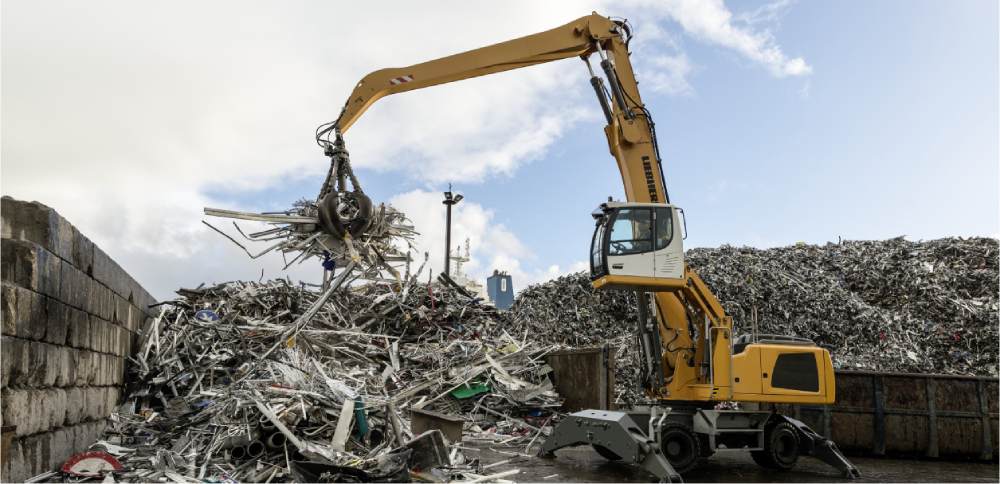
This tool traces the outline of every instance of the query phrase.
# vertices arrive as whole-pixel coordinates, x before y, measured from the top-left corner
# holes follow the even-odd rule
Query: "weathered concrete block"
[[[70,313],[76,310],[68,306],[53,298],[45,298],[45,328],[46,326],[44,341],[57,345],[65,345],[67,341],[67,337],[73,317]]]
[[[85,350],[79,349],[81,350],[74,350],[70,352],[70,357],[76,362],[75,367],[75,377],[73,385],[79,387],[86,386],[91,377],[90,356],[91,353]]]
[[[100,361],[100,374],[96,384],[105,386],[114,384],[115,376],[115,356],[101,353],[98,357]]]
[[[95,316],[92,315],[88,317],[90,321],[87,348],[93,351],[102,352],[104,351],[105,341],[110,323]]]
[[[119,340],[120,338],[119,347],[119,351],[118,356],[124,357],[128,357],[131,353],[132,345],[132,333],[124,328],[119,328]]]
[[[93,351],[81,351],[81,366],[85,366],[87,369],[87,377],[85,383],[87,385],[98,385],[101,373],[101,354]]]
[[[63,317],[67,319],[67,330],[66,345],[76,348],[88,348],[90,343],[90,318],[86,312],[68,306],[62,305]]]
[[[87,387],[85,390],[85,413],[84,420],[90,420],[103,419],[110,415],[114,409],[117,401],[117,394],[112,391],[118,389],[113,387],[96,387]]]
[[[126,299],[132,298],[132,279],[120,266],[120,265],[109,256],[101,249],[95,245],[94,251],[93,274],[93,278],[97,280],[116,294]]]
[[[87,284],[87,299],[84,309],[89,313],[106,320],[113,320],[113,315],[114,309],[112,292],[99,282],[93,279],[88,279]]]
[[[0,370],[0,377],[2,377],[2,387],[7,387],[12,385],[16,380],[20,378],[28,364],[28,342],[17,338],[5,336],[0,339],[0,360],[2,360],[2,370]]]
[[[54,385],[57,387],[66,387],[75,384],[75,370],[73,366],[73,353],[77,350],[64,346],[56,346],[48,349],[48,361],[47,366],[52,367],[55,374],[55,380]]]
[[[22,482],[32,476],[28,470],[24,469],[24,460],[22,456],[21,439],[14,438],[11,443],[8,452],[0,458],[0,463],[3,463],[0,467],[0,481],[5,482]]]
[[[27,387],[36,388],[44,386],[45,374],[45,367],[47,359],[47,351],[50,346],[44,343],[31,341],[26,341],[26,358],[23,368],[12,381],[12,384],[19,387]]]
[[[131,304],[121,296],[115,295],[114,298],[115,305],[114,310],[114,315],[111,321],[122,326],[128,327],[129,321],[131,317],[131,313],[133,309]]]
[[[47,324],[46,304],[44,296],[28,289],[4,282],[0,291],[0,307],[2,311],[3,325],[3,334],[34,340],[40,340],[44,338]]]
[[[47,412],[47,419],[49,429],[63,426],[65,421],[67,401],[65,390],[61,388],[51,388],[43,390],[44,394],[42,398],[42,405],[43,411]]]
[[[125,384],[125,359],[122,357],[110,355],[113,369],[113,377],[111,381],[111,384],[119,386]]]
[[[40,473],[44,466],[42,459],[43,454],[48,452],[46,448],[43,452],[41,446],[48,441],[37,436],[15,439],[12,443],[9,457],[4,458],[4,463],[2,481],[7,482],[21,482]]]
[[[84,389],[80,387],[71,387],[66,389],[66,406],[65,425],[73,425],[82,421],[86,418],[85,395]]]
[[[74,266],[89,276],[93,275],[94,249],[95,245],[85,236],[74,227],[73,232],[72,257],[70,260]]]
[[[55,427],[61,426],[65,420],[66,406],[66,395],[62,389],[5,389],[2,394],[4,402],[2,410],[4,425],[17,425],[16,436],[23,436],[43,432]]]
[[[56,211],[45,205],[37,202],[26,202],[13,199],[9,197],[3,197],[0,201],[0,219],[2,219],[2,229],[0,233],[4,239],[19,239],[33,242],[43,247],[50,252],[66,260],[72,260],[74,243],[74,234],[75,230],[70,223],[60,216]]]
[[[38,358],[38,368],[35,370],[36,374],[34,378],[35,383],[33,387],[53,387],[60,378],[60,372],[64,365],[63,361],[67,354],[67,348],[43,343],[32,343],[31,348],[33,359]]]
[[[83,272],[78,269],[68,262],[62,261],[60,268],[60,283],[59,298],[63,303],[82,310],[86,310],[87,299],[89,286],[91,279]]]
[[[114,325],[112,326],[113,332],[113,344],[111,354],[119,357],[125,355],[128,330],[120,326]]]
[[[72,387],[76,385],[78,379],[77,374],[79,370],[78,365],[78,358],[79,350],[72,348],[66,347],[66,358],[68,366],[68,369],[65,375],[65,384],[58,386],[67,387]]]
[[[0,278],[15,285],[52,297],[59,297],[61,259],[34,242],[11,239],[4,239],[0,246]]]

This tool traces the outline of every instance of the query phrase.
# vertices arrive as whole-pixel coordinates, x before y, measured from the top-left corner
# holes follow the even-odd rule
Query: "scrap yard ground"
[[[536,457],[512,457],[509,453],[516,453],[524,449],[481,446],[482,451],[477,454],[485,465],[510,459],[508,463],[490,469],[497,472],[509,469],[519,469],[520,473],[510,478],[520,482],[649,482],[652,476],[630,465],[607,461],[588,447],[582,447],[562,450],[556,459],[544,459]],[[852,457],[852,462],[861,470],[862,478],[852,482],[997,482],[1000,469],[996,463]],[[803,458],[793,471],[785,473],[765,470],[755,464],[749,456],[743,453],[718,453],[699,468],[684,476],[687,482],[839,482],[842,478],[822,462]]]

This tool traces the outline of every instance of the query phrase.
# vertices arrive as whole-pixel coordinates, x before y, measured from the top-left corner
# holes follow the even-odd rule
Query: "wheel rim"
[[[669,457],[676,458],[680,456],[682,452],[682,447],[680,443],[676,441],[668,442],[666,448],[667,452],[666,452]]]
[[[665,456],[672,466],[680,472],[689,468],[697,462],[696,455],[697,450],[695,447],[697,444],[694,436],[683,430],[679,429],[669,429],[662,434],[662,449]]]

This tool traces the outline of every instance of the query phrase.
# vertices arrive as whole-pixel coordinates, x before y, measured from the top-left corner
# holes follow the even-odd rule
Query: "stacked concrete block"
[[[106,420],[122,396],[126,359],[137,345],[138,335],[148,319],[155,299],[110,257],[51,208],[36,202],[23,202],[4,196],[0,205],[2,236],[0,243],[0,316],[2,325],[0,383],[2,426],[17,426],[15,438],[8,452],[0,457],[0,480],[13,483],[59,467],[72,454],[83,451],[101,435]]]

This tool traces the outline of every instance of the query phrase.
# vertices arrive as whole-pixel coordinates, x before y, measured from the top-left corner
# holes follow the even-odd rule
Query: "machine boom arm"
[[[401,68],[382,69],[368,74],[356,85],[337,120],[325,126],[316,139],[334,131],[345,133],[374,102],[389,95],[572,57],[581,57],[586,61],[595,52],[601,57],[600,64],[610,84],[612,99],[608,102],[597,76],[591,77],[608,121],[605,131],[610,152],[617,162],[628,202],[669,202],[649,113],[643,105],[630,61],[622,24],[594,13],[557,28],[485,47]],[[732,387],[721,393],[719,386],[728,386],[731,374],[728,349],[731,336],[731,322],[710,290],[690,268],[685,268],[686,286],[679,291],[655,293],[649,313],[655,315],[659,340],[668,343],[656,357],[663,364],[654,381],[648,381],[647,390],[655,397],[697,401],[724,400],[732,397]],[[688,330],[692,327],[703,328],[697,337]]]
[[[380,69],[365,76],[354,88],[336,124],[341,133],[345,133],[364,112],[375,102],[385,96],[442,84],[534,65],[567,58],[588,55],[593,52],[595,41],[606,41],[614,35],[615,23],[595,13],[581,18],[557,28],[485,47],[405,67]]]

